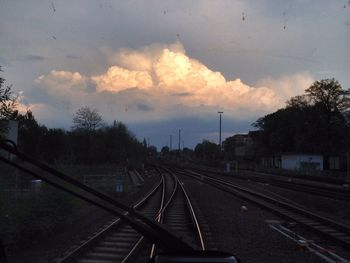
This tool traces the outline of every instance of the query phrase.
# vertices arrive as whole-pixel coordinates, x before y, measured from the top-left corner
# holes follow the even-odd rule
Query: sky
[[[160,147],[168,145],[172,134],[174,147],[178,145],[178,130],[181,129],[181,145],[192,148],[204,139],[219,143],[219,111],[223,111],[222,122],[222,138],[253,130],[251,124],[259,118],[284,106],[289,98],[302,93],[316,80],[334,77],[345,88],[350,88],[350,1],[306,0],[283,1],[267,0],[258,1],[212,0],[195,1],[183,0],[174,1],[160,0],[128,1],[86,0],[82,1],[72,0],[49,1],[39,0],[0,0],[0,64],[3,70],[2,75],[19,95],[20,101],[19,108],[23,111],[30,109],[38,121],[48,127],[70,129],[73,115],[80,107],[87,106],[98,110],[107,124],[112,124],[114,120],[124,122],[138,139],[149,138],[151,144]]]

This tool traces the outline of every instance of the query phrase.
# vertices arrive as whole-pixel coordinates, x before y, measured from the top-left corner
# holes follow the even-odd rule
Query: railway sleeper
[[[140,235],[136,232],[118,232],[120,233],[115,233],[109,237],[115,238],[122,237],[136,237]]]
[[[130,246],[130,244],[122,242],[109,242],[103,241],[98,243],[99,246],[108,247],[114,248],[118,247],[125,248]]]
[[[115,261],[111,260],[104,260],[88,259],[81,259],[83,260],[79,260],[78,263],[115,263]]]
[[[129,250],[130,244],[129,247],[110,247],[98,246],[93,249],[93,253],[104,253],[123,254],[127,254]]]
[[[113,243],[122,242],[126,243],[128,242],[132,242],[138,238],[138,236],[130,237],[126,237],[120,236],[115,238],[111,237],[107,237],[104,241],[105,241]]]
[[[108,253],[94,252],[90,252],[86,254],[86,258],[94,259],[111,260],[119,260],[123,258],[123,255],[114,253]]]

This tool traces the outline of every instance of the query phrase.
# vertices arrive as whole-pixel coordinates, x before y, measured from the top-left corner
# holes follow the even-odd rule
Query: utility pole
[[[148,138],[148,148],[150,145],[150,138]]]
[[[349,153],[349,152],[346,153],[347,165],[347,175],[346,180],[348,184],[350,178],[349,175],[350,177],[349,171],[350,173],[350,166],[348,165],[350,165],[349,161],[350,163],[349,156],[350,158]]]
[[[220,151],[222,151],[221,135],[221,131],[222,117],[223,112],[221,111],[218,112],[220,121],[219,128],[219,141]]]
[[[172,135],[170,135],[170,152],[172,149]]]
[[[181,142],[181,129],[179,129],[179,134],[178,147],[179,152],[180,151],[181,145],[180,146]]]

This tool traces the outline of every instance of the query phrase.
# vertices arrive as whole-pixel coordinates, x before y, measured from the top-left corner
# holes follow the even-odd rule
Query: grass
[[[23,174],[7,166],[1,166],[0,187],[0,235],[5,245],[12,247],[19,248],[27,246],[33,239],[38,240],[43,240],[52,237],[58,232],[73,226],[83,218],[88,217],[95,212],[95,208],[83,201],[44,183],[43,182],[37,190],[32,187],[31,181],[33,177]],[[97,190],[115,198],[122,196],[116,194],[115,189],[116,180],[125,179],[123,173],[124,169],[115,165],[87,166],[82,165],[76,166],[59,164],[55,168],[88,185]],[[124,196],[135,189],[131,186],[126,183]]]

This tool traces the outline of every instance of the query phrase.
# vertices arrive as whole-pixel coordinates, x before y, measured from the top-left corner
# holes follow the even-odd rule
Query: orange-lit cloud
[[[275,79],[268,77],[258,82],[253,86],[246,84],[239,79],[228,80],[219,72],[210,69],[201,62],[186,55],[184,48],[179,42],[171,45],[153,45],[136,50],[128,49],[121,49],[113,53],[108,50],[103,51],[108,55],[108,59],[111,66],[101,75],[85,76],[77,72],[57,71],[53,70],[49,74],[38,77],[35,81],[41,89],[46,91],[50,95],[70,101],[74,106],[87,104],[99,108],[108,115],[108,113],[135,120],[158,119],[176,116],[181,116],[185,113],[199,115],[214,112],[218,109],[224,110],[227,115],[243,118],[251,116],[259,116],[283,106],[286,100],[295,95],[300,93],[311,84],[313,80],[311,76],[305,73],[282,77]]]
[[[42,75],[35,79],[35,83],[41,86],[47,92],[51,95],[58,98],[67,96],[68,95],[70,96],[76,94],[83,95],[85,94],[90,81],[88,77],[84,76],[77,72],[62,71],[52,70],[46,75]]]
[[[264,79],[255,87],[244,84],[240,79],[232,80],[226,80],[224,76],[219,72],[211,70],[198,60],[188,57],[180,43],[176,43],[169,47],[165,47],[157,46],[153,48],[138,50],[121,49],[114,56],[114,63],[119,64],[116,66],[111,66],[104,74],[92,77],[98,87],[98,91],[104,91],[117,92],[132,87],[136,87],[150,92],[154,96],[165,96],[173,94],[185,94],[188,96],[179,96],[172,98],[173,102],[183,103],[189,106],[197,106],[201,105],[214,106],[220,105],[221,107],[231,109],[244,107],[248,110],[260,109],[265,111],[274,109],[282,105],[287,98],[301,92],[312,82],[312,78],[306,74],[299,74],[291,76],[285,76],[277,80],[270,78]]]
[[[136,87],[143,89],[147,89],[153,87],[153,82],[151,77],[147,71],[129,70],[116,66],[111,66],[106,73],[100,76],[92,76],[92,80],[96,82],[97,86],[97,91],[100,92],[106,90],[116,92],[129,88]]]

